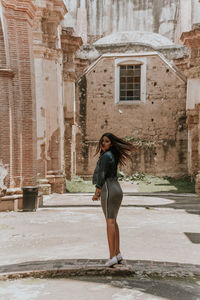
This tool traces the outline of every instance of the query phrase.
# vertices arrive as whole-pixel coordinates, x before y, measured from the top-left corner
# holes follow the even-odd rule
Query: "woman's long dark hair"
[[[104,151],[101,148],[101,147],[104,135],[105,136],[109,138],[111,142],[111,146],[109,149],[114,155],[117,165],[118,163],[121,165],[126,165],[126,159],[129,159],[132,163],[133,158],[131,154],[132,152],[136,152],[137,148],[129,142],[114,135],[114,134],[107,132],[102,135],[100,139],[96,149],[96,154],[95,152],[94,156],[98,154],[100,152],[101,155]]]

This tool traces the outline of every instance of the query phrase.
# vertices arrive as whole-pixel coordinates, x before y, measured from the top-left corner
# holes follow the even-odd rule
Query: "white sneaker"
[[[115,255],[112,259],[108,259],[105,264],[106,267],[110,267],[118,263],[118,260],[116,256]]]
[[[116,255],[118,262],[118,263],[122,261],[123,259],[123,258],[120,252]]]

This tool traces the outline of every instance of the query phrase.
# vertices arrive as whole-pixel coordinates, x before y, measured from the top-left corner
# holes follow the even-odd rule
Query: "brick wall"
[[[79,146],[81,150],[77,154],[77,173],[86,176],[91,175],[94,169],[97,158],[93,158],[93,156],[97,142],[104,132],[111,132],[122,138],[129,137],[133,137],[138,147],[138,151],[134,156],[134,160],[132,165],[129,163],[123,170],[128,174],[138,171],[160,175],[177,176],[187,174],[187,140],[186,117],[185,105],[186,99],[186,86],[185,81],[176,74],[159,56],[147,56],[146,95],[146,103],[127,105],[115,104],[114,97],[114,84],[115,80],[114,57],[102,58],[87,74],[83,76],[79,83],[79,122],[82,132],[81,142]]]
[[[200,132],[200,75],[200,25],[195,23],[191,31],[182,33],[181,39],[185,45],[189,48],[189,55],[183,60],[175,60],[175,63],[179,69],[181,69],[187,78],[187,95],[186,104],[187,114],[188,136],[188,171],[191,176],[194,177],[196,176],[196,184],[195,188],[197,193],[200,193],[200,138],[199,140]]]
[[[17,187],[23,185],[34,185],[36,182],[36,167],[35,160],[36,150],[35,146],[36,132],[35,97],[34,69],[33,62],[33,51],[32,24],[34,16],[34,8],[31,1],[26,1],[20,2],[12,0],[8,1],[2,1],[3,15],[4,24],[7,34],[4,38],[4,44],[6,44],[6,63],[5,60],[5,51],[1,51],[0,60],[3,64],[0,68],[4,67],[7,71],[0,70],[1,76],[1,87],[3,87],[3,93],[1,93],[1,112],[0,153],[3,163],[9,165],[8,186]],[[1,31],[1,50],[3,45],[2,29]]]

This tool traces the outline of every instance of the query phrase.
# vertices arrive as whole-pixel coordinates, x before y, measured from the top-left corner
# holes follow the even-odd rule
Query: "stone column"
[[[40,189],[44,194],[48,194],[51,192],[63,193],[65,190],[65,178],[64,155],[64,128],[63,107],[62,84],[62,55],[60,42],[61,22],[67,10],[63,1],[60,0],[37,2],[37,7],[36,16],[34,24],[34,49],[36,76],[36,84],[37,88],[36,92],[37,114],[37,120],[38,124],[37,129],[37,163],[40,182]]]
[[[199,164],[199,127],[199,122],[200,124],[199,115],[199,105],[196,104],[194,109],[188,109],[187,112],[187,116],[188,136],[188,170],[190,175],[194,176],[197,174],[200,167]]]
[[[75,70],[75,53],[80,47],[82,43],[82,39],[79,37],[73,36],[73,32],[72,28],[63,28],[62,31],[61,42],[63,53],[63,95],[65,127],[65,171],[67,179],[71,179],[74,173],[76,164],[75,157],[75,134],[76,130],[75,117],[75,107],[76,109],[75,100],[75,81],[76,77]]]
[[[188,159],[189,163],[188,168],[189,174],[196,177],[196,183],[195,188],[197,193],[200,193],[200,24],[194,24],[191,31],[182,33],[181,39],[186,46],[190,49],[190,53],[186,63],[184,72],[188,79],[187,94],[186,106],[187,110],[188,138]]]

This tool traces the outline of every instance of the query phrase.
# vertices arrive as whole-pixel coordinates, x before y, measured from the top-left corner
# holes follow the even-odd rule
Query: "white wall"
[[[191,15],[192,20],[192,24],[199,23],[200,23],[200,4],[199,0],[192,0],[192,17]]]
[[[187,96],[186,109],[192,109],[194,108],[196,103],[200,103],[200,79],[198,78],[191,78],[193,79],[188,79],[187,84]]]
[[[135,30],[155,32],[159,33],[173,40],[174,38],[174,33],[179,10],[179,1],[175,0],[116,0],[64,0],[68,10],[68,14],[66,14],[64,22],[65,26],[74,26],[77,24],[76,20],[79,6],[83,9],[85,5],[87,16],[87,29],[88,35],[102,35],[104,36],[119,31],[124,31]]]

